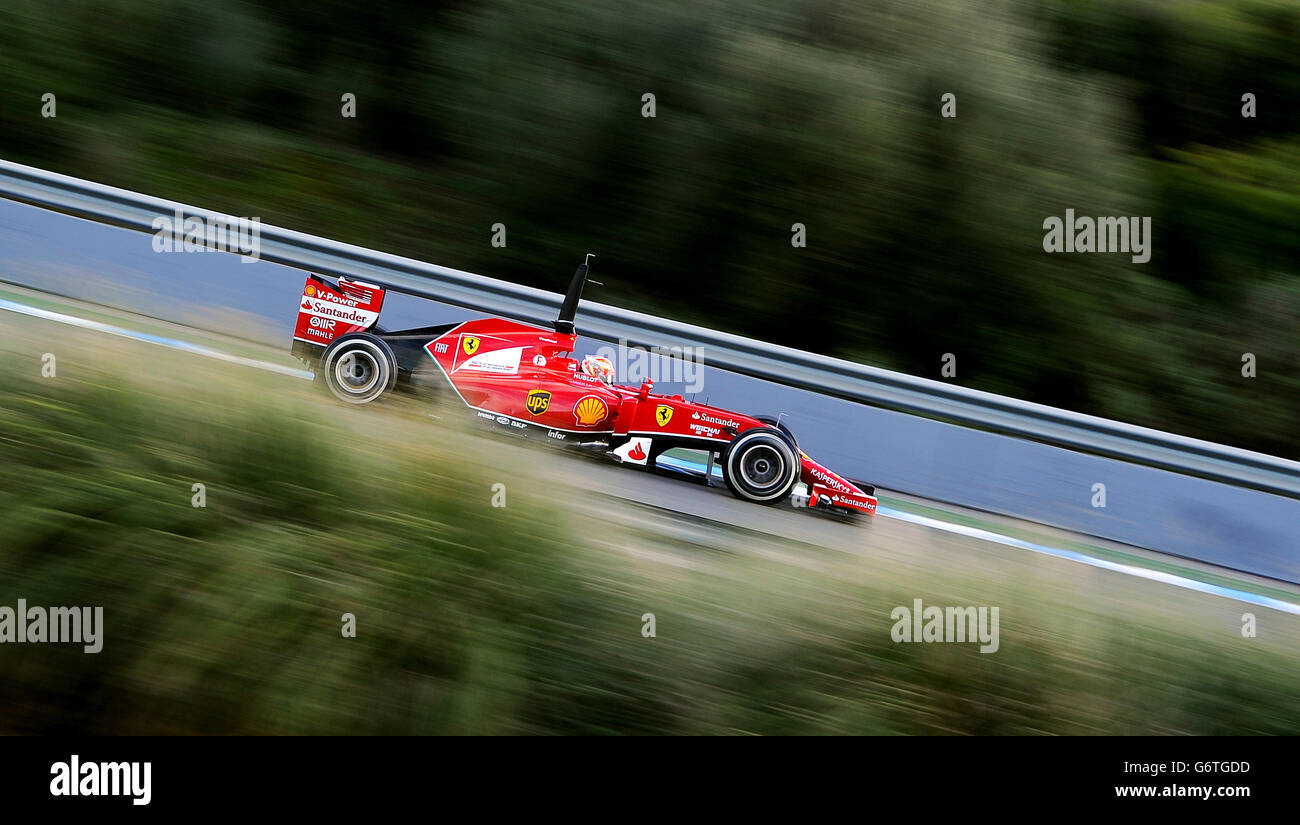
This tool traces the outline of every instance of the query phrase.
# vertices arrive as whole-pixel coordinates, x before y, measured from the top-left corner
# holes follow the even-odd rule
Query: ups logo
[[[539,415],[548,409],[551,399],[551,392],[538,389],[530,392],[527,397],[526,406],[529,412],[534,415]]]

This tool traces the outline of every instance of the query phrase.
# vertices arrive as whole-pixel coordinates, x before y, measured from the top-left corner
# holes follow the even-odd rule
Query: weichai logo
[[[530,392],[527,397],[526,406],[529,412],[534,415],[539,415],[544,412],[549,408],[551,397],[551,392],[538,389]]]

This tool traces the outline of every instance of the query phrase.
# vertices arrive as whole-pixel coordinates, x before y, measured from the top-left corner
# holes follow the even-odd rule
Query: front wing
[[[876,497],[812,459],[805,453],[801,451],[801,481],[809,488],[807,506],[811,508],[840,508],[846,510],[865,513],[874,517],[878,504]]]

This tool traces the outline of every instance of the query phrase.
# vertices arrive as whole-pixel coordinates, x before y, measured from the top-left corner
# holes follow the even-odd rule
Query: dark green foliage
[[[404,2],[227,2],[217,7],[188,0],[13,0],[0,11],[0,154],[14,160],[554,290],[584,252],[595,249],[602,282],[588,297],[937,378],[943,353],[956,353],[961,384],[1299,458],[1294,426],[1300,311],[1297,153],[1300,125],[1300,10],[1285,0],[1136,4],[1122,0],[1025,0],[986,7],[955,0],[756,2],[513,3],[496,0],[413,6]],[[1119,255],[1049,255],[1042,252],[1043,220],[1070,207],[1082,215],[1152,215],[1155,253],[1146,265]],[[58,94],[59,118],[38,117],[44,92]],[[956,94],[958,118],[940,118],[940,95]],[[357,119],[339,116],[343,92],[357,95]],[[1260,359],[1257,379],[1239,375],[1245,351]],[[808,248],[791,248],[791,224],[807,226]],[[1244,92],[1257,95],[1259,117],[1240,117]],[[490,246],[490,226],[506,224],[508,247]],[[657,118],[641,118],[642,94],[657,95]]]

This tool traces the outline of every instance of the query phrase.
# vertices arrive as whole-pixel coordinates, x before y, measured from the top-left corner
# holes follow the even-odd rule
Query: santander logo
[[[641,461],[646,458],[646,454],[640,443],[637,443],[634,447],[628,454],[629,458],[635,461]]]

